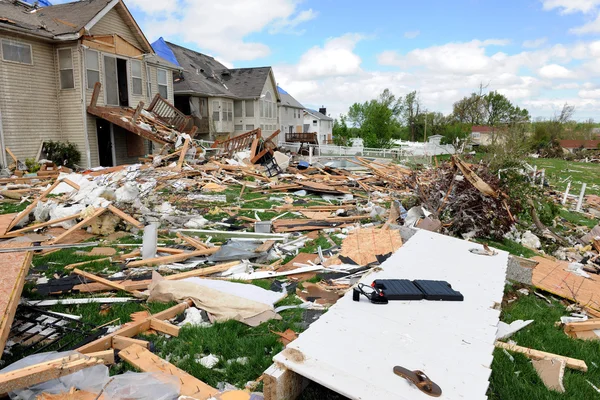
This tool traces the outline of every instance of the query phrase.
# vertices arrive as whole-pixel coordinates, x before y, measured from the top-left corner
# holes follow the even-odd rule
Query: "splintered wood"
[[[384,255],[389,253],[393,253],[402,246],[402,241],[399,231],[395,230],[384,230],[372,228],[366,229],[358,229],[351,232],[343,241],[342,246],[341,255],[350,258],[359,265],[366,265],[377,261],[376,255]]]
[[[24,283],[25,277],[27,275],[32,258],[32,251],[20,252],[4,253],[0,259],[0,270],[2,274],[0,281],[0,358],[1,358],[11,327],[14,317],[16,309],[19,303]],[[17,242],[18,243],[1,243],[0,248],[22,247],[30,245],[29,243]]]
[[[177,377],[181,384],[180,394],[183,396],[189,396],[195,399],[203,400],[208,399],[217,394],[219,392],[210,386],[178,368],[172,364],[150,352],[150,351],[136,344],[134,344],[119,352],[120,357],[138,369],[144,372],[159,372]]]
[[[576,302],[580,305],[600,311],[600,276],[594,274],[590,274],[590,278],[585,278],[568,271],[569,262],[561,261],[555,261],[539,256],[531,258],[539,263],[533,270],[532,283],[535,286],[548,292]]]

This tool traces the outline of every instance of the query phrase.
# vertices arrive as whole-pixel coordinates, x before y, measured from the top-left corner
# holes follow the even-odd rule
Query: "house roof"
[[[258,67],[256,68],[249,68],[227,69],[217,71],[221,74],[221,78],[231,93],[240,98],[259,98],[262,94],[265,83],[270,76],[271,67]],[[278,97],[277,93],[273,94]]]
[[[495,129],[493,127],[489,126],[472,126],[472,133],[477,132],[482,133],[486,133],[491,132]]]
[[[598,149],[600,144],[600,140],[559,140],[559,144],[562,148],[571,149],[583,148],[588,149]]]
[[[315,110],[311,109],[305,109],[305,111],[309,113],[315,117],[320,118],[318,119],[324,120],[333,121],[333,119]]]
[[[304,109],[304,106],[288,93],[280,87],[278,85],[277,89],[281,98],[281,105],[284,106],[294,108]]]
[[[84,0],[38,8],[10,0],[0,0],[0,28],[25,32],[37,36],[49,39],[65,39],[64,35],[77,35],[67,39],[74,39],[85,33],[83,28],[90,28],[107,12],[117,6],[117,11],[124,17],[130,19],[130,25],[144,47],[144,51],[153,52],[152,48],[141,30],[122,1],[118,0]]]

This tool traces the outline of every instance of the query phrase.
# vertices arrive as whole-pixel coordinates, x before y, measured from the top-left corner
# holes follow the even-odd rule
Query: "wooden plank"
[[[202,243],[198,240],[194,238],[192,238],[179,232],[176,233],[176,234],[178,238],[179,238],[185,242],[193,247],[197,248],[198,250],[207,249],[209,247]]]
[[[181,249],[170,248],[162,247],[157,247],[157,253],[177,254],[180,254],[185,253],[185,250]]]
[[[118,350],[122,350],[134,344],[136,344],[144,348],[149,348],[150,343],[148,341],[136,339],[117,335],[112,337],[112,348]]]
[[[274,246],[275,242],[276,241],[270,240],[268,240],[263,243],[263,244],[256,248],[255,252],[258,253],[267,252]]]
[[[20,300],[25,278],[28,272],[33,255],[32,251],[2,254],[0,258],[0,270],[2,274],[2,279],[0,279],[0,357],[2,357],[3,352],[12,324],[16,310]],[[24,245],[24,243],[1,243],[0,248],[10,248]]]
[[[302,392],[310,382],[309,380],[298,374],[280,365],[273,364],[262,374],[264,383],[263,394],[265,400],[293,400],[299,397]]]
[[[142,260],[134,261],[127,264],[127,268],[132,268],[141,266],[145,266],[160,265],[184,261],[190,258],[200,256],[210,255],[216,253],[221,247],[213,247],[213,248],[198,250],[192,252],[173,255]]]
[[[600,329],[600,319],[595,320],[591,320],[580,322],[569,323],[565,324],[565,331],[573,332],[577,332],[593,330]]]
[[[81,353],[90,353],[105,350],[111,348],[112,344],[112,339],[114,336],[133,337],[149,329],[151,320],[153,318],[161,320],[169,319],[176,316],[192,305],[191,299],[189,300],[158,313],[150,316],[141,321],[133,323],[126,324],[120,329],[94,341],[75,349]]]
[[[181,151],[177,165],[175,169],[177,171],[181,171],[183,164],[185,160],[185,157],[189,148],[190,143],[190,139],[186,138],[182,148]]]
[[[64,217],[37,224],[31,225],[27,227],[10,232],[2,236],[2,238],[9,238],[19,236],[26,232],[29,232],[37,229],[56,224],[68,221],[77,218],[81,214],[75,214],[73,215]]]
[[[178,368],[172,364],[150,352],[149,350],[137,345],[133,345],[119,352],[119,356],[126,361],[139,370],[145,372],[160,372],[168,375],[172,375],[178,378],[181,384],[180,395],[185,396],[189,396],[195,399],[204,400],[211,398],[219,392],[210,386]]]
[[[90,280],[101,283],[107,286],[117,290],[128,292],[132,294],[138,298],[145,298],[148,296],[136,290],[129,290],[125,287],[115,282],[105,279],[93,274],[74,268],[73,272]]]
[[[509,351],[523,354],[529,358],[535,360],[551,359],[555,359],[564,360],[567,367],[584,372],[587,372],[588,368],[585,361],[541,351],[516,345],[501,342],[497,341],[495,344],[495,347],[505,349]]]
[[[103,207],[96,210],[94,214],[84,219],[57,237],[50,241],[50,244],[56,244],[65,239],[68,235],[77,230],[82,228],[90,223],[96,218],[104,213],[108,208]]]
[[[141,230],[144,229],[144,225],[139,221],[127,214],[111,204],[111,205],[108,206],[108,210],[109,210],[114,214],[125,221],[137,228]]]
[[[97,365],[114,363],[114,354],[111,358],[106,352],[102,352],[96,357],[89,355],[73,354],[73,355],[42,363],[0,374],[0,394],[5,394],[17,390],[26,388],[34,385],[65,376],[86,368]]]
[[[159,320],[155,318],[152,318],[150,322],[150,328],[157,331],[173,336],[178,337],[180,328],[167,322]]]
[[[102,258],[93,260],[85,261],[77,263],[70,264],[64,267],[65,270],[70,270],[81,266],[90,264],[98,262],[108,261],[112,261],[112,257],[105,257],[107,258]]]
[[[25,217],[34,210],[40,200],[42,200],[56,188],[61,182],[57,180],[36,199],[24,210],[17,215],[9,225],[7,228],[7,232],[11,230],[15,226]]]

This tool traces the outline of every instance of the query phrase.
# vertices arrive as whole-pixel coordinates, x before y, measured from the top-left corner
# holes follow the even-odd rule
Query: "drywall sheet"
[[[369,284],[375,279],[410,279],[445,280],[464,295],[464,302],[392,301],[387,305],[373,305],[363,296],[359,302],[353,301],[351,290],[283,351],[274,357],[274,361],[351,399],[405,399],[409,400],[432,399],[392,372],[396,365],[413,370],[422,370],[443,389],[442,399],[485,399],[490,377],[495,338],[500,313],[498,309],[502,299],[508,259],[506,251],[493,256],[476,255],[468,251],[476,244],[426,231],[419,231],[382,265],[382,270],[369,275],[361,282]]]

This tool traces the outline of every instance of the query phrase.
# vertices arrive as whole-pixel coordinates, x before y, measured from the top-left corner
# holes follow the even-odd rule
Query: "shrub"
[[[41,166],[40,165],[35,159],[31,158],[27,158],[25,161],[26,167],[27,165],[27,169],[30,173],[34,173],[38,171],[40,171],[39,170]]]
[[[43,151],[49,160],[53,161],[56,165],[70,167],[68,168],[73,168],[81,161],[81,154],[75,144],[68,142],[65,143],[57,141],[49,141],[44,143]]]

